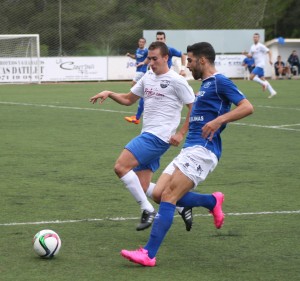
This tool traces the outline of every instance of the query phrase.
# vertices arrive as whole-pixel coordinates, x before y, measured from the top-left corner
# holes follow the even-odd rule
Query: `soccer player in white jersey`
[[[271,52],[266,46],[259,42],[260,38],[260,34],[256,33],[253,35],[253,39],[254,43],[251,47],[249,53],[245,52],[242,53],[247,56],[249,58],[253,58],[255,62],[255,67],[250,74],[250,80],[252,80],[262,85],[263,86],[263,90],[267,89],[270,93],[269,98],[271,98],[277,94],[277,93],[272,87],[269,82],[265,79],[264,75],[265,59],[266,54],[270,55],[269,56],[269,62],[272,66],[272,56]]]
[[[133,262],[146,266],[156,266],[156,255],[164,238],[172,224],[176,205],[182,206],[197,207],[201,206],[207,208],[213,216],[216,228],[221,228],[224,221],[224,214],[222,210],[222,204],[224,200],[224,194],[220,192],[215,192],[211,194],[201,194],[190,191],[200,183],[215,169],[222,153],[222,147],[220,134],[225,128],[227,123],[235,121],[247,116],[253,112],[253,106],[238,89],[234,83],[223,75],[217,72],[214,65],[215,57],[215,52],[212,46],[206,42],[201,42],[187,47],[188,62],[187,67],[192,73],[195,80],[202,79],[202,84],[199,92],[193,105],[189,120],[189,129],[187,137],[180,154],[169,164],[160,177],[152,194],[154,199],[158,202],[160,201],[160,206],[152,227],[149,239],[145,246],[133,251],[122,250],[121,255],[125,258]],[[231,111],[232,103],[237,106]]]
[[[189,116],[195,97],[192,89],[184,78],[168,67],[168,47],[162,42],[153,42],[148,49],[148,57],[152,71],[148,71],[131,89],[129,93],[125,94],[120,94],[109,91],[104,91],[90,98],[90,102],[96,103],[99,98],[101,103],[109,97],[118,103],[126,106],[131,105],[136,102],[139,98],[144,98],[144,117],[143,126],[141,134],[133,139],[127,144],[117,160],[114,167],[115,172],[128,189],[140,206],[142,213],[141,221],[136,230],[142,230],[147,228],[151,225],[156,214],[154,208],[147,198],[145,193],[148,189],[153,190],[154,185],[151,181],[152,175],[159,167],[160,158],[168,149],[171,145],[178,146],[183,139],[188,129],[188,122]],[[180,129],[176,133],[176,130],[180,123],[183,105],[187,105],[189,109],[186,120]]]

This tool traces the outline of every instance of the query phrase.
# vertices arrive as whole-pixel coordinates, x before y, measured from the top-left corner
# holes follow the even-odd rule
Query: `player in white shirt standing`
[[[269,56],[269,62],[272,66],[272,58],[270,50],[264,45],[263,44],[259,42],[260,38],[260,34],[256,33],[253,35],[253,39],[254,43],[251,47],[249,53],[245,52],[243,52],[243,54],[250,58],[252,57],[254,59],[255,63],[255,67],[252,71],[250,75],[250,80],[252,80],[262,85],[263,86],[263,90],[267,89],[270,93],[269,98],[271,98],[277,94],[277,93],[272,87],[269,82],[265,79],[264,75],[265,59],[265,55],[268,54]]]
[[[160,158],[168,149],[171,145],[178,146],[183,139],[185,134],[188,130],[189,117],[195,97],[193,90],[189,85],[184,77],[169,69],[168,64],[169,49],[164,42],[152,42],[148,49],[148,58],[152,71],[148,71],[131,89],[129,93],[125,94],[121,94],[108,91],[101,92],[90,98],[90,102],[95,103],[100,99],[100,104],[104,102],[108,97],[120,104],[128,106],[133,104],[140,98],[144,98],[144,116],[142,133],[133,139],[127,144],[117,160],[114,167],[115,172],[120,179],[125,185],[140,206],[142,213],[141,221],[136,230],[142,230],[150,227],[156,214],[154,208],[145,195],[148,189],[152,191],[155,185],[151,182],[153,174],[159,167]],[[184,103],[188,106],[189,110],[185,122],[181,128],[176,132],[181,120],[181,113]],[[185,216],[181,215],[186,223]]]

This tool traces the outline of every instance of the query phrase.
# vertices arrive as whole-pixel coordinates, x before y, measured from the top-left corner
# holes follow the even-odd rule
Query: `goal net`
[[[40,83],[41,79],[40,49],[39,34],[31,34],[1,35],[0,33],[0,83]]]

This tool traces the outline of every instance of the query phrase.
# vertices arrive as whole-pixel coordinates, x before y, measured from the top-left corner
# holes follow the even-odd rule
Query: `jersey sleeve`
[[[147,74],[147,72],[142,78],[138,80],[138,81],[130,90],[132,93],[138,96],[143,98],[144,96],[144,79]]]
[[[178,97],[183,103],[184,104],[189,104],[193,103],[195,99],[195,95],[192,88],[188,83],[184,77],[181,76],[180,75],[178,80],[176,80],[176,92]]]
[[[169,47],[169,53],[171,56],[180,57],[182,56],[182,52],[172,47]]]
[[[231,80],[224,76],[225,77],[218,77],[217,82],[217,91],[221,98],[224,98],[236,105],[242,100],[246,98],[245,96],[237,87]]]
[[[269,52],[269,47],[268,49],[265,45],[261,44],[260,46],[265,53]]]

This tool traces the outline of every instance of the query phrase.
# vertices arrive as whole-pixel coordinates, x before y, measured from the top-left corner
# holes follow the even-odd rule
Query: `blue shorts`
[[[253,74],[256,74],[260,79],[260,77],[264,77],[264,69],[260,67],[255,67],[252,71]]]
[[[145,170],[149,169],[153,172],[159,169],[160,165],[160,157],[170,148],[170,144],[163,141],[159,138],[152,134],[148,133],[143,133],[136,137],[129,142],[125,147],[125,149],[129,150],[135,157],[139,163],[139,165],[133,169],[135,171]]]

